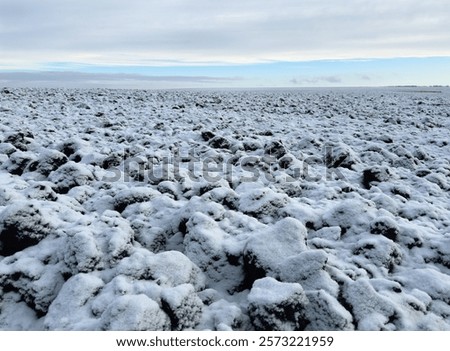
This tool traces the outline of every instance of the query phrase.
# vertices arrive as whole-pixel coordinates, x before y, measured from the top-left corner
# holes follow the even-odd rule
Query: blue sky
[[[296,87],[341,86],[428,85],[450,85],[450,7],[447,0],[399,0],[394,2],[386,0],[229,0],[225,2],[206,0],[130,0],[126,3],[119,0],[63,0],[0,0],[0,85],[23,86],[52,86],[150,88],[222,87]]]

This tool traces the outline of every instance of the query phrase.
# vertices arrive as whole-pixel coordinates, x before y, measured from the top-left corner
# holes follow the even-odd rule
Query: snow
[[[297,283],[288,283],[280,282],[270,277],[266,277],[255,281],[248,296],[249,305],[248,309],[252,324],[255,326],[256,330],[275,330],[279,331],[288,330],[301,330],[304,326],[305,321],[304,319],[305,311],[308,300],[301,285]]]
[[[92,314],[92,310],[89,305],[90,299],[94,295],[104,286],[104,282],[99,278],[91,274],[83,273],[79,273],[68,280],[64,285],[51,305],[44,321],[45,327],[50,330],[88,330],[98,328],[97,321]]]
[[[114,302],[110,304],[102,316],[102,321],[104,324],[102,328],[108,330],[132,330],[136,331],[155,330],[170,330],[170,323],[167,315],[163,312],[155,301],[143,294],[137,295],[126,295],[117,297]]]
[[[232,91],[186,91],[19,89],[0,90],[0,330],[450,330],[450,146],[447,139],[450,126],[450,89],[360,89],[343,89]]]

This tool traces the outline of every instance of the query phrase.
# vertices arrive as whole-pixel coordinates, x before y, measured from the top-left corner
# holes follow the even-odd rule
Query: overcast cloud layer
[[[176,65],[182,63],[246,63],[274,61],[295,61],[324,59],[429,56],[450,56],[450,8],[448,0],[278,0],[274,1],[256,0],[232,0],[222,1],[200,0],[98,0],[94,1],[82,0],[0,0],[0,68],[9,69],[38,66],[46,62],[74,62],[100,64]]]
[[[11,87],[42,87],[89,88],[96,88],[100,87],[113,88],[195,88],[214,85],[215,86],[233,86],[241,78],[235,78],[204,76],[150,76],[146,75],[118,73],[114,74],[104,73],[61,72],[42,71],[36,72],[0,72],[0,86],[3,85]]]

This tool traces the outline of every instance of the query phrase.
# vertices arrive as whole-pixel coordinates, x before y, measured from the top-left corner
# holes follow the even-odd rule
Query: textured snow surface
[[[450,90],[443,88],[239,91],[161,91],[0,89],[0,330],[440,330],[450,330]]]

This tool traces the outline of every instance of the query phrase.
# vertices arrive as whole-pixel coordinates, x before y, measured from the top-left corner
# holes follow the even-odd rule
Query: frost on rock
[[[128,205],[148,201],[154,198],[158,195],[160,195],[160,193],[150,188],[142,187],[136,187],[134,188],[128,189],[121,191],[115,196],[114,201],[114,206],[117,212],[123,212]]]
[[[71,160],[76,162],[81,160],[81,156],[76,153],[80,152],[83,148],[88,146],[87,142],[76,137],[72,137],[67,140],[62,141],[57,147],[58,150]]]
[[[190,284],[184,284],[171,288],[164,289],[161,296],[162,307],[169,317],[171,321],[171,330],[179,330],[194,329],[199,324],[201,317],[203,304],[200,298],[196,295],[194,287]]]
[[[266,277],[255,281],[248,296],[249,305],[248,312],[252,323],[256,330],[269,331],[283,331],[304,330],[308,323],[306,316],[306,310],[308,303],[307,298],[300,284],[294,283],[283,283],[269,277]]]
[[[229,140],[228,139],[221,136],[215,136],[209,140],[209,144],[212,148],[219,149],[229,149],[231,146],[231,144]]]
[[[34,161],[36,157],[34,153],[21,151],[16,151],[9,155],[9,159],[0,166],[11,174],[21,176],[25,170],[28,164]]]
[[[27,189],[26,188],[25,194],[28,199],[40,200],[51,201],[56,201],[58,198],[58,196],[52,188],[51,183],[47,182],[37,182],[31,186]]]
[[[341,143],[330,143],[325,146],[326,152],[324,161],[326,166],[335,168],[339,167],[352,169],[354,165],[360,162],[359,158],[356,154],[348,145]]]
[[[18,294],[25,303],[35,312],[37,316],[42,316],[46,314],[51,303],[56,297],[64,282],[63,270],[61,266],[57,264],[47,264],[37,258],[32,258],[25,255],[10,256],[6,261],[4,259],[0,265],[0,284],[3,288],[3,293],[13,292]]]
[[[155,301],[143,294],[137,295],[128,295],[120,296],[112,302],[102,316],[101,321],[103,325],[101,329],[108,330],[139,331],[159,331],[170,330],[170,322],[169,318]]]
[[[283,157],[283,156],[287,154],[287,152],[286,148],[281,141],[272,141],[265,146],[265,150],[264,150],[266,154],[275,158],[275,159],[279,159]]]
[[[305,251],[293,256],[291,256],[282,261],[279,268],[281,280],[287,282],[298,282],[305,279],[314,274],[324,269],[328,259],[327,253],[322,250],[308,250],[310,251]]]

